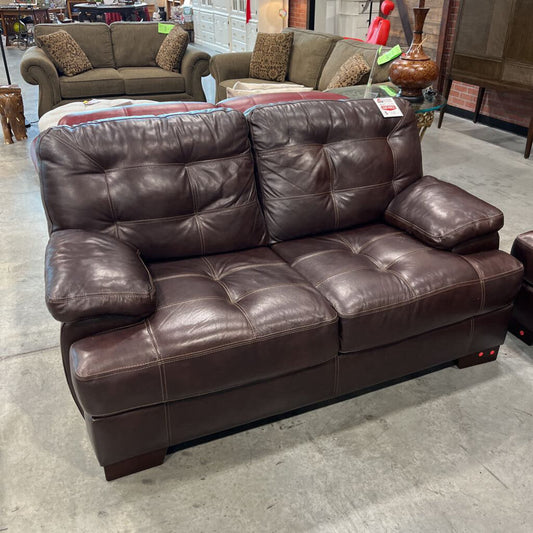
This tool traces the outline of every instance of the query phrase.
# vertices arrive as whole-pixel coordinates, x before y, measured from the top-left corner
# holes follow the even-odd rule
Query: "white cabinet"
[[[195,41],[223,52],[232,51],[236,52],[251,51],[254,46],[258,31],[269,32],[280,32],[283,27],[283,21],[279,15],[279,11],[284,5],[284,0],[251,0],[251,20],[246,24],[246,0],[192,0],[194,11]]]
[[[213,16],[214,20],[214,44],[222,48],[229,47],[230,40],[229,33],[229,23],[228,16],[225,14],[215,12]]]
[[[370,14],[370,7],[369,2],[358,0],[316,0],[315,7],[315,28],[316,30],[346,37],[351,37],[365,40],[368,31],[369,19],[374,18],[379,15],[379,8],[380,0],[372,0],[372,14]]]

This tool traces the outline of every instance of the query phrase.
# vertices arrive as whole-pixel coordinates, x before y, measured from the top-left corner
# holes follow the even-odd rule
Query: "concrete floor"
[[[452,367],[329,406],[172,453],[161,467],[108,483],[95,459],[83,423],[68,392],[61,365],[58,343],[59,325],[47,313],[43,298],[43,257],[47,236],[36,176],[27,155],[28,141],[0,147],[0,294],[2,309],[0,332],[0,532],[256,532],[533,532],[533,350],[509,335],[497,362],[462,370]],[[509,250],[515,235],[533,227],[533,159],[523,160],[525,139],[448,116],[441,131],[431,127],[423,142],[425,172],[455,183],[503,209],[507,222],[502,232],[502,249]],[[27,119],[37,121],[36,90],[20,81],[17,66],[21,52],[8,49],[13,78],[23,86]],[[30,138],[36,135],[36,126],[29,129]]]

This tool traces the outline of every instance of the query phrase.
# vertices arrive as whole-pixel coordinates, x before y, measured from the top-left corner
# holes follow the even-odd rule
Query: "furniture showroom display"
[[[60,28],[70,34],[86,54],[94,68],[72,77],[60,75],[53,63],[40,47],[32,47],[25,52],[20,67],[22,76],[26,82],[39,86],[39,116],[56,107],[70,102],[104,97],[127,98],[163,101],[206,101],[200,78],[209,74],[209,55],[189,44],[182,62],[180,72],[171,72],[158,67],[155,61],[159,48],[166,35],[158,32],[158,23],[115,22],[110,25],[102,23],[64,24]],[[58,31],[58,24],[42,24],[35,27],[35,38]]]
[[[290,27],[282,32],[292,31],[294,35],[287,76],[285,83],[294,83],[324,91],[332,79],[346,60],[357,53],[361,54],[369,66],[373,66],[379,49],[383,54],[390,48],[348,39],[333,35]],[[264,83],[264,80],[249,77],[252,52],[221,54],[212,56],[210,63],[210,72],[216,82],[216,102],[227,97],[226,88],[231,87],[238,81],[249,83]],[[390,63],[374,67],[373,82],[378,83],[387,82]],[[365,74],[358,83],[362,85],[368,82],[369,74]]]
[[[98,459],[110,480],[161,463],[170,446],[358,391],[426,369],[455,361],[462,367],[497,359],[498,346],[504,341],[514,299],[522,283],[523,267],[517,259],[497,249],[503,220],[501,211],[455,186],[423,174],[420,143],[414,113],[406,102],[395,100],[404,116],[384,119],[373,100],[316,100],[257,105],[245,113],[230,108],[204,109],[153,117],[125,117],[51,128],[39,135],[32,147],[50,233],[46,254],[46,302],[53,317],[62,322],[61,345],[67,381],[85,421]]]
[[[513,313],[509,329],[516,336],[521,339],[529,345],[533,345],[533,230],[519,235],[515,240],[511,252],[515,257],[523,263],[524,267],[524,279],[513,309]]]
[[[533,0],[485,0],[481,6],[479,0],[462,0],[459,13],[450,68],[446,74],[444,97],[448,97],[454,80],[474,85],[479,87],[477,100],[474,113],[474,122],[477,122],[484,98],[486,89],[510,93],[510,98],[521,98],[530,99],[533,92]],[[533,116],[530,116],[524,157],[529,158],[533,142]],[[439,127],[441,126],[445,111],[445,107],[439,116]]]

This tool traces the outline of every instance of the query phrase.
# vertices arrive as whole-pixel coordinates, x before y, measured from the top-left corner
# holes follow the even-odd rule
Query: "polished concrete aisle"
[[[46,311],[43,295],[43,258],[47,235],[36,175],[27,155],[28,142],[0,147],[0,293],[2,312],[0,324],[0,533],[61,532],[229,532],[373,532],[496,532],[533,532],[533,350],[509,335],[496,362],[463,370],[451,367],[319,409],[215,440],[169,455],[162,466],[108,483],[93,454],[83,423],[67,389],[58,346],[59,326]],[[516,234],[533,228],[533,159],[523,160],[524,139],[447,116],[442,129],[430,128],[423,143],[425,172],[455,183],[503,209],[506,219],[501,246],[508,251]],[[28,119],[36,121],[35,88],[23,86]],[[20,58],[19,50],[8,50],[13,69]]]

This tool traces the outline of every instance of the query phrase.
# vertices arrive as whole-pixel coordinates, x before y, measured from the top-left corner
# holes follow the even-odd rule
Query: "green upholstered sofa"
[[[285,83],[299,84],[322,91],[326,89],[329,83],[342,64],[350,57],[356,53],[360,53],[365,59],[369,65],[373,64],[379,46],[329,34],[295,28],[285,28],[284,32],[293,32],[294,36],[288,71]],[[266,81],[248,77],[252,52],[213,55],[210,61],[210,71],[216,82],[216,98],[217,102],[227,97],[226,89],[233,86],[237,81],[248,83],[262,83]],[[388,80],[389,63],[378,67],[374,71],[373,82],[380,83]],[[365,75],[358,84],[366,84],[369,76]],[[386,47],[382,47],[382,53],[390,49]]]
[[[78,43],[93,65],[93,69],[71,77],[60,75],[51,60],[40,47],[32,47],[25,52],[20,67],[24,80],[31,84],[39,85],[39,116],[54,108],[70,102],[95,98],[125,98],[164,101],[205,101],[205,95],[202,88],[201,77],[209,74],[209,55],[189,45],[183,59],[180,72],[169,72],[156,66],[155,58],[165,35],[158,33],[158,24],[150,22],[117,22],[110,25],[102,23],[64,24],[41,24],[34,27],[37,43],[40,36],[60,30],[66,30]]]

